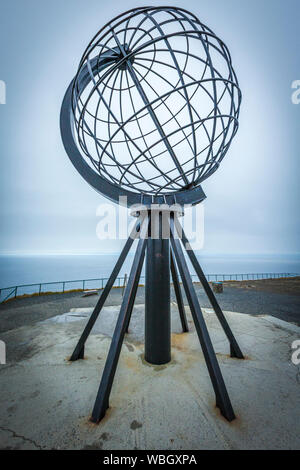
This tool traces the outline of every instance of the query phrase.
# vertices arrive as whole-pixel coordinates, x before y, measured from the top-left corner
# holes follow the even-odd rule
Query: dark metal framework
[[[241,95],[229,52],[222,40],[192,14],[184,9],[175,7],[144,7],[127,11],[104,26],[95,36],[89,44],[81,59],[77,73],[66,93],[61,114],[61,131],[66,151],[77,169],[93,187],[115,201],[122,195],[128,196],[128,205],[135,203],[163,202],[184,204],[201,202],[205,197],[200,184],[216,170],[224,157],[237,130]]]
[[[170,278],[167,273],[171,269],[183,333],[188,331],[188,324],[183,305],[181,289],[178,278],[177,269],[179,270],[190,309],[216,397],[216,403],[222,414],[228,421],[232,421],[235,417],[234,413],[221,372],[189,272],[182,247],[185,247],[201,283],[207,294],[217,317],[229,341],[231,357],[243,359],[243,355],[227,321],[208,283],[198,262],[190,250],[186,249],[187,245],[185,234],[181,240],[176,235],[183,230],[178,228],[179,221],[174,213],[170,213],[170,234],[171,248],[168,239],[163,240],[161,234],[155,241],[151,237],[151,232],[146,239],[150,223],[151,211],[141,217],[141,228],[138,227],[139,239],[127,285],[125,290],[119,315],[106,361],[91,418],[92,422],[100,422],[109,406],[109,398],[125,334],[128,329],[139,280],[146,252],[146,284],[146,292],[152,296],[150,302],[146,301],[145,322],[145,358],[149,363],[160,364],[169,362],[171,358],[170,329],[170,297],[168,293],[170,286]],[[75,348],[70,360],[74,361],[84,358],[84,351],[85,343],[98,317],[106,299],[132,245],[133,241],[132,235],[126,243],[114,269]],[[155,283],[153,278],[154,274],[164,276],[165,282]],[[161,265],[158,269],[153,268],[153,262],[156,258]],[[155,287],[158,289],[155,296],[151,295]]]
[[[120,196],[127,196],[127,205],[139,204],[146,208],[146,214],[138,224],[139,240],[92,414],[92,421],[100,422],[109,406],[109,398],[125,333],[128,329],[143,264],[146,257],[145,336],[145,360],[155,364],[168,363],[171,357],[170,302],[170,272],[173,280],[183,332],[189,331],[178,276],[179,272],[216,396],[216,403],[227,420],[232,421],[235,416],[188,269],[181,243],[178,237],[178,220],[174,205],[197,204],[206,198],[200,184],[216,171],[225,155],[238,128],[241,94],[228,49],[218,37],[194,15],[184,9],[170,6],[158,7],[150,6],[129,10],[105,25],[94,37],[83,54],[77,73],[68,88],[63,101],[60,121],[62,137],[65,149],[74,166],[92,187],[115,202],[120,202]],[[117,263],[71,356],[71,361],[84,358],[85,343],[133,243],[133,236],[126,243]],[[188,250],[189,257],[229,341],[232,356],[243,359],[243,355],[193,252]],[[165,204],[170,234],[166,239],[162,232],[163,211],[158,211],[158,239],[152,233],[153,212],[149,209],[154,204]],[[187,249],[187,240],[183,232],[182,237],[183,247]]]

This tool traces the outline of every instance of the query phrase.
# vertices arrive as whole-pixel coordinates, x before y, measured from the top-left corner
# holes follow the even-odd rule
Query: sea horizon
[[[92,253],[68,253],[64,252],[42,253],[22,252],[24,253],[0,253],[0,289],[21,285],[92,279],[108,278],[119,256],[120,252]],[[296,274],[300,273],[300,253],[212,253],[200,251],[195,253],[206,275],[221,275],[277,273],[289,273]],[[131,263],[134,251],[132,250],[122,266],[119,276],[122,277],[130,272]],[[193,275],[194,271],[189,262],[190,271]]]

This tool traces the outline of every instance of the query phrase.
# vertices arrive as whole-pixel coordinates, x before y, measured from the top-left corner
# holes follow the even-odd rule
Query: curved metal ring
[[[152,196],[129,191],[108,181],[90,167],[81,154],[76,144],[74,134],[74,118],[72,106],[72,93],[75,77],[71,82],[65,94],[62,104],[60,116],[60,128],[63,144],[66,152],[75,168],[86,181],[98,192],[102,194],[115,203],[120,203],[120,197],[127,197],[127,206],[129,207],[135,204],[151,205],[152,203],[161,204],[166,203],[171,205],[175,203],[180,205],[189,204],[193,205],[202,202],[206,197],[200,185],[194,188],[181,191],[176,193],[176,197],[172,194],[167,194],[160,196],[154,196],[154,202]],[[86,86],[85,81],[88,81],[88,75],[87,70],[82,69],[82,85]],[[110,65],[107,62],[101,66]]]

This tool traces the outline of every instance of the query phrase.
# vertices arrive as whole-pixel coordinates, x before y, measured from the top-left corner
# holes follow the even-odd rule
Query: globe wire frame
[[[183,9],[172,7],[148,7],[130,10],[116,18],[103,27],[91,41],[84,54],[77,73],[69,86],[63,101],[61,113],[61,132],[65,149],[74,166],[89,184],[96,190],[115,202],[119,202],[119,196],[127,196],[127,206],[138,203],[142,203],[148,205],[154,202],[172,204],[177,203],[182,205],[199,203],[205,199],[205,195],[200,185],[189,187],[170,193],[154,194],[137,193],[107,179],[97,172],[86,162],[78,148],[74,132],[75,128],[74,105],[74,93],[77,100],[91,79],[91,71],[97,73],[111,66],[106,73],[110,73],[119,68],[136,54],[136,50],[121,58],[120,53],[116,48],[95,57],[91,61],[85,58],[96,46],[95,38],[106,28],[119,18],[129,13],[127,17],[120,22],[127,20],[127,24],[132,16],[151,10],[160,11],[168,10],[174,12],[187,13],[195,19],[200,25],[204,27],[195,16]],[[223,140],[223,145],[231,122],[234,119],[234,127],[230,139],[222,149],[222,153],[220,161],[216,162],[220,152],[214,158],[208,173],[201,181],[205,179],[215,171],[228,149],[237,130],[239,110],[241,95],[235,73],[232,67],[230,54],[224,43],[218,38],[206,26],[203,35],[207,36],[211,35],[222,46],[228,66],[232,75],[232,81],[214,77],[209,80],[213,82],[220,80],[227,82],[223,94],[228,86],[236,87],[238,94],[238,103],[235,105],[232,94],[231,110],[234,109],[234,115],[227,116],[230,120],[227,127],[224,131],[225,136]],[[141,108],[134,115],[136,120],[141,112]],[[181,88],[185,91],[187,84],[183,84]],[[114,25],[109,28],[109,32],[113,32]],[[214,112],[219,103],[214,103]],[[173,91],[169,91],[166,96],[170,95]],[[147,103],[144,109],[149,110]]]

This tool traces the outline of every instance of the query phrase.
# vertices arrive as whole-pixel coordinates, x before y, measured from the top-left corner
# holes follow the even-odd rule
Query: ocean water
[[[104,278],[108,277],[117,260],[119,255],[114,254],[76,255],[12,255],[0,256],[0,289],[16,285],[55,282],[60,281],[72,281],[85,279]],[[222,255],[207,256],[197,255],[205,274],[229,274],[276,273],[300,273],[300,255]],[[130,253],[119,273],[123,277],[125,273],[129,273],[134,253]],[[195,273],[191,267],[191,274]]]

